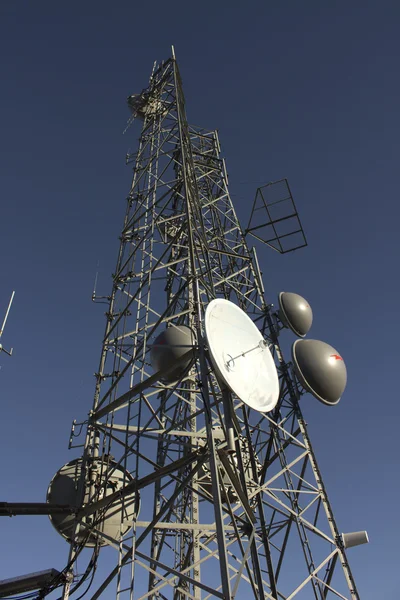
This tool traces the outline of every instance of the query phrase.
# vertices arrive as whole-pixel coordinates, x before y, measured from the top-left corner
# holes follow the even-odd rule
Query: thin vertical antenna
[[[5,316],[2,326],[0,330],[0,337],[2,336],[5,326],[8,316],[13,300],[15,293],[15,291],[13,291],[9,302],[7,310]]]
[[[175,61],[176,59],[174,47],[172,44],[171,49],[172,53],[172,57]]]
[[[99,266],[99,262],[98,260],[96,274],[95,276],[94,285],[92,296],[92,301],[95,301],[96,297],[97,282],[98,278]]]
[[[105,300],[109,301],[109,296],[98,296],[96,292],[97,290],[97,286],[99,271],[99,267],[100,261],[98,261],[97,264],[97,268],[94,281],[94,286],[92,294],[92,301],[95,302],[100,303],[104,303],[101,301]]]
[[[13,291],[11,296],[5,316],[3,322],[2,326],[0,330],[0,339],[2,335],[3,334],[8,316],[10,311],[13,300],[14,299],[15,291]],[[12,355],[13,349],[12,347],[10,351],[8,351],[2,347],[1,343],[0,346],[0,352],[3,351],[10,356]]]

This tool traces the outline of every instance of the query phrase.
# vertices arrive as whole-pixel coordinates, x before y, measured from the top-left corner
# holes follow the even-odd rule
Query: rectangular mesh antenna
[[[245,231],[246,235],[250,235],[282,254],[307,246],[307,240],[286,178],[267,184],[257,189],[248,225]]]

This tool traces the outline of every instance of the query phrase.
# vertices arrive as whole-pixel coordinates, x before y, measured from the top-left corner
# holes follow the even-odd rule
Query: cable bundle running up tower
[[[73,426],[70,447],[84,447],[81,455],[61,468],[50,483],[47,500],[51,521],[71,546],[68,565],[47,591],[64,582],[64,599],[83,583],[76,576],[76,558],[92,552],[85,575],[87,582],[106,545],[110,547],[86,596],[124,599],[167,598],[173,600],[221,598],[285,600],[338,598],[360,599],[345,554],[346,538],[339,534],[299,404],[301,394],[308,391],[326,404],[337,404],[346,384],[346,370],[342,357],[329,345],[316,340],[300,339],[293,345],[293,364],[285,362],[279,343],[279,331],[286,326],[303,339],[312,324],[312,312],[307,302],[297,294],[281,293],[277,313],[267,301],[255,251],[249,247],[229,195],[226,170],[217,133],[188,125],[181,80],[175,56],[154,67],[147,89],[127,99],[133,116],[143,123],[137,152],[126,157],[134,169],[108,308],[93,405],[87,421]],[[275,187],[281,196],[275,206],[269,203],[267,223],[258,221],[256,201],[247,232],[259,236],[262,228],[271,230],[267,242],[281,252],[295,249],[285,245],[292,234],[300,235],[299,248],[306,242],[287,182],[283,179]],[[268,186],[256,195],[264,201],[273,188]],[[280,230],[281,224],[293,220],[295,228]]]

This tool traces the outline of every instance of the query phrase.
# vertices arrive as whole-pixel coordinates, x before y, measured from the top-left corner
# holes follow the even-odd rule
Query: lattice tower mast
[[[249,249],[229,195],[227,176],[217,133],[187,125],[184,95],[175,57],[154,67],[148,88],[128,101],[135,115],[144,122],[137,152],[126,157],[134,168],[112,287],[93,404],[87,425],[82,468],[90,494],[85,503],[92,506],[76,528],[96,535],[99,543],[117,547],[115,562],[108,564],[109,572],[91,597],[109,596],[114,581],[117,599],[170,598],[174,600],[217,598],[254,598],[277,599],[338,597],[355,600],[359,598],[299,406],[301,389],[284,359],[278,342],[279,324],[264,296],[264,290],[255,252]],[[273,413],[261,414],[246,406],[219,383],[211,364],[204,333],[204,314],[207,304],[216,297],[230,299],[252,317],[270,345],[279,373],[281,390],[279,404]],[[155,374],[150,361],[151,346],[161,331],[179,326],[191,327],[196,341],[196,359],[188,371],[171,383],[169,367]],[[120,539],[112,539],[96,528],[105,506],[104,495],[116,462],[123,469],[125,492],[118,497],[125,503],[128,489],[140,492],[140,510],[129,516],[123,510]],[[71,566],[83,543],[77,539],[71,547]]]

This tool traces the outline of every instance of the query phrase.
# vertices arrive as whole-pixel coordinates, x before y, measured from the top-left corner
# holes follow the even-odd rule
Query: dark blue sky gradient
[[[310,246],[286,257],[258,247],[268,298],[274,303],[280,290],[301,292],[315,310],[312,337],[327,340],[345,356],[349,378],[347,390],[339,406],[329,409],[306,395],[302,403],[340,531],[368,530],[372,543],[348,552],[362,600],[397,600],[399,463],[398,438],[399,401],[396,380],[398,369],[399,219],[397,174],[399,170],[399,33],[400,3],[362,1],[166,2],[79,2],[0,1],[0,129],[1,257],[0,316],[13,289],[17,294],[2,342],[16,349],[12,358],[0,354],[2,501],[42,501],[53,472],[76,455],[66,451],[72,418],[84,419],[91,405],[104,323],[103,307],[90,304],[96,264],[100,261],[99,293],[109,293],[131,174],[124,164],[125,152],[137,146],[138,124],[122,136],[129,113],[124,99],[146,86],[154,60],[167,58],[174,43],[184,84],[189,122],[218,130],[230,177],[230,190],[240,218],[246,221],[257,185],[288,176]],[[0,579],[50,567],[63,568],[68,546],[53,530],[46,517],[2,519],[0,523]],[[287,352],[294,337],[287,331],[282,338]]]

